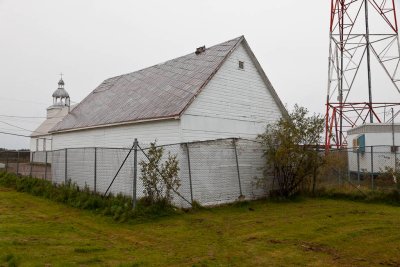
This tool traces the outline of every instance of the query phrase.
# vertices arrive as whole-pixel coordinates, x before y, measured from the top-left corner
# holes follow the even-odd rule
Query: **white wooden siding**
[[[164,144],[179,143],[179,120],[168,120],[164,121],[133,124],[129,125],[98,128],[69,132],[59,133],[53,134],[53,149],[56,150],[66,148],[99,147],[105,147],[122,148],[131,147],[135,138],[138,138],[139,142],[147,144],[157,139],[157,144]]]
[[[217,73],[186,111],[181,118],[181,125],[182,141],[208,140],[217,138],[236,137],[251,138],[262,132],[268,122],[272,122],[277,120],[282,116],[281,112],[243,45],[240,45],[226,61]],[[239,69],[239,61],[244,61],[244,69]]]
[[[45,135],[47,136],[33,137],[30,140],[30,151],[51,151],[52,149],[52,136],[50,135]],[[37,147],[36,142],[39,142],[38,146],[38,150]],[[44,147],[44,142],[46,142],[46,144]]]

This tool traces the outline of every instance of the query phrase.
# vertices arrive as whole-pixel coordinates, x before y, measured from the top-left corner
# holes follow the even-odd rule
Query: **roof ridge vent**
[[[195,54],[198,55],[204,52],[205,52],[206,49],[205,44],[204,46],[196,48]]]

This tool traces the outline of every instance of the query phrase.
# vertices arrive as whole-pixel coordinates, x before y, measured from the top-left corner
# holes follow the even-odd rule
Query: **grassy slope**
[[[272,265],[276,266],[299,265],[323,266],[332,265],[348,266],[385,265],[400,266],[400,208],[384,205],[366,204],[346,201],[324,200],[307,200],[289,203],[256,202],[240,206],[223,207],[170,217],[155,221],[137,224],[118,224],[108,218],[71,208],[43,199],[6,189],[0,187],[0,266],[6,265],[7,260],[15,260],[22,265],[38,265],[51,264],[56,266],[99,265],[153,266],[157,265],[182,266],[259,266]]]

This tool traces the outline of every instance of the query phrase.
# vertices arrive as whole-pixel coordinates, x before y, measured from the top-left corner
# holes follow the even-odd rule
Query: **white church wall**
[[[47,155],[47,163],[51,163],[52,140],[52,135],[45,135],[47,136],[43,136],[31,137],[30,142],[30,148],[31,154],[30,156],[31,162],[38,163],[45,163],[46,161],[46,152],[48,152]]]
[[[165,120],[163,121],[158,121],[126,125],[97,128],[76,131],[57,133],[53,134],[53,150],[69,148],[96,147],[121,148],[131,148],[135,137],[140,143],[147,144],[156,140],[158,145],[180,143],[179,120]]]
[[[209,83],[184,113],[181,118],[182,141],[205,140],[232,137],[253,138],[264,131],[267,123],[278,120],[282,114],[251,58],[242,44],[229,57]],[[244,69],[239,69],[239,61],[244,62]]]

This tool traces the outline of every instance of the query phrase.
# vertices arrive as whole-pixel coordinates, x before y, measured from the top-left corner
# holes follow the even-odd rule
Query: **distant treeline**
[[[17,151],[22,152],[27,152],[31,150],[27,149],[12,149],[0,148],[0,152],[13,151],[13,152]]]
[[[23,162],[29,162],[30,158],[30,150],[28,149],[11,150],[2,148],[0,148],[0,163],[4,163]]]

